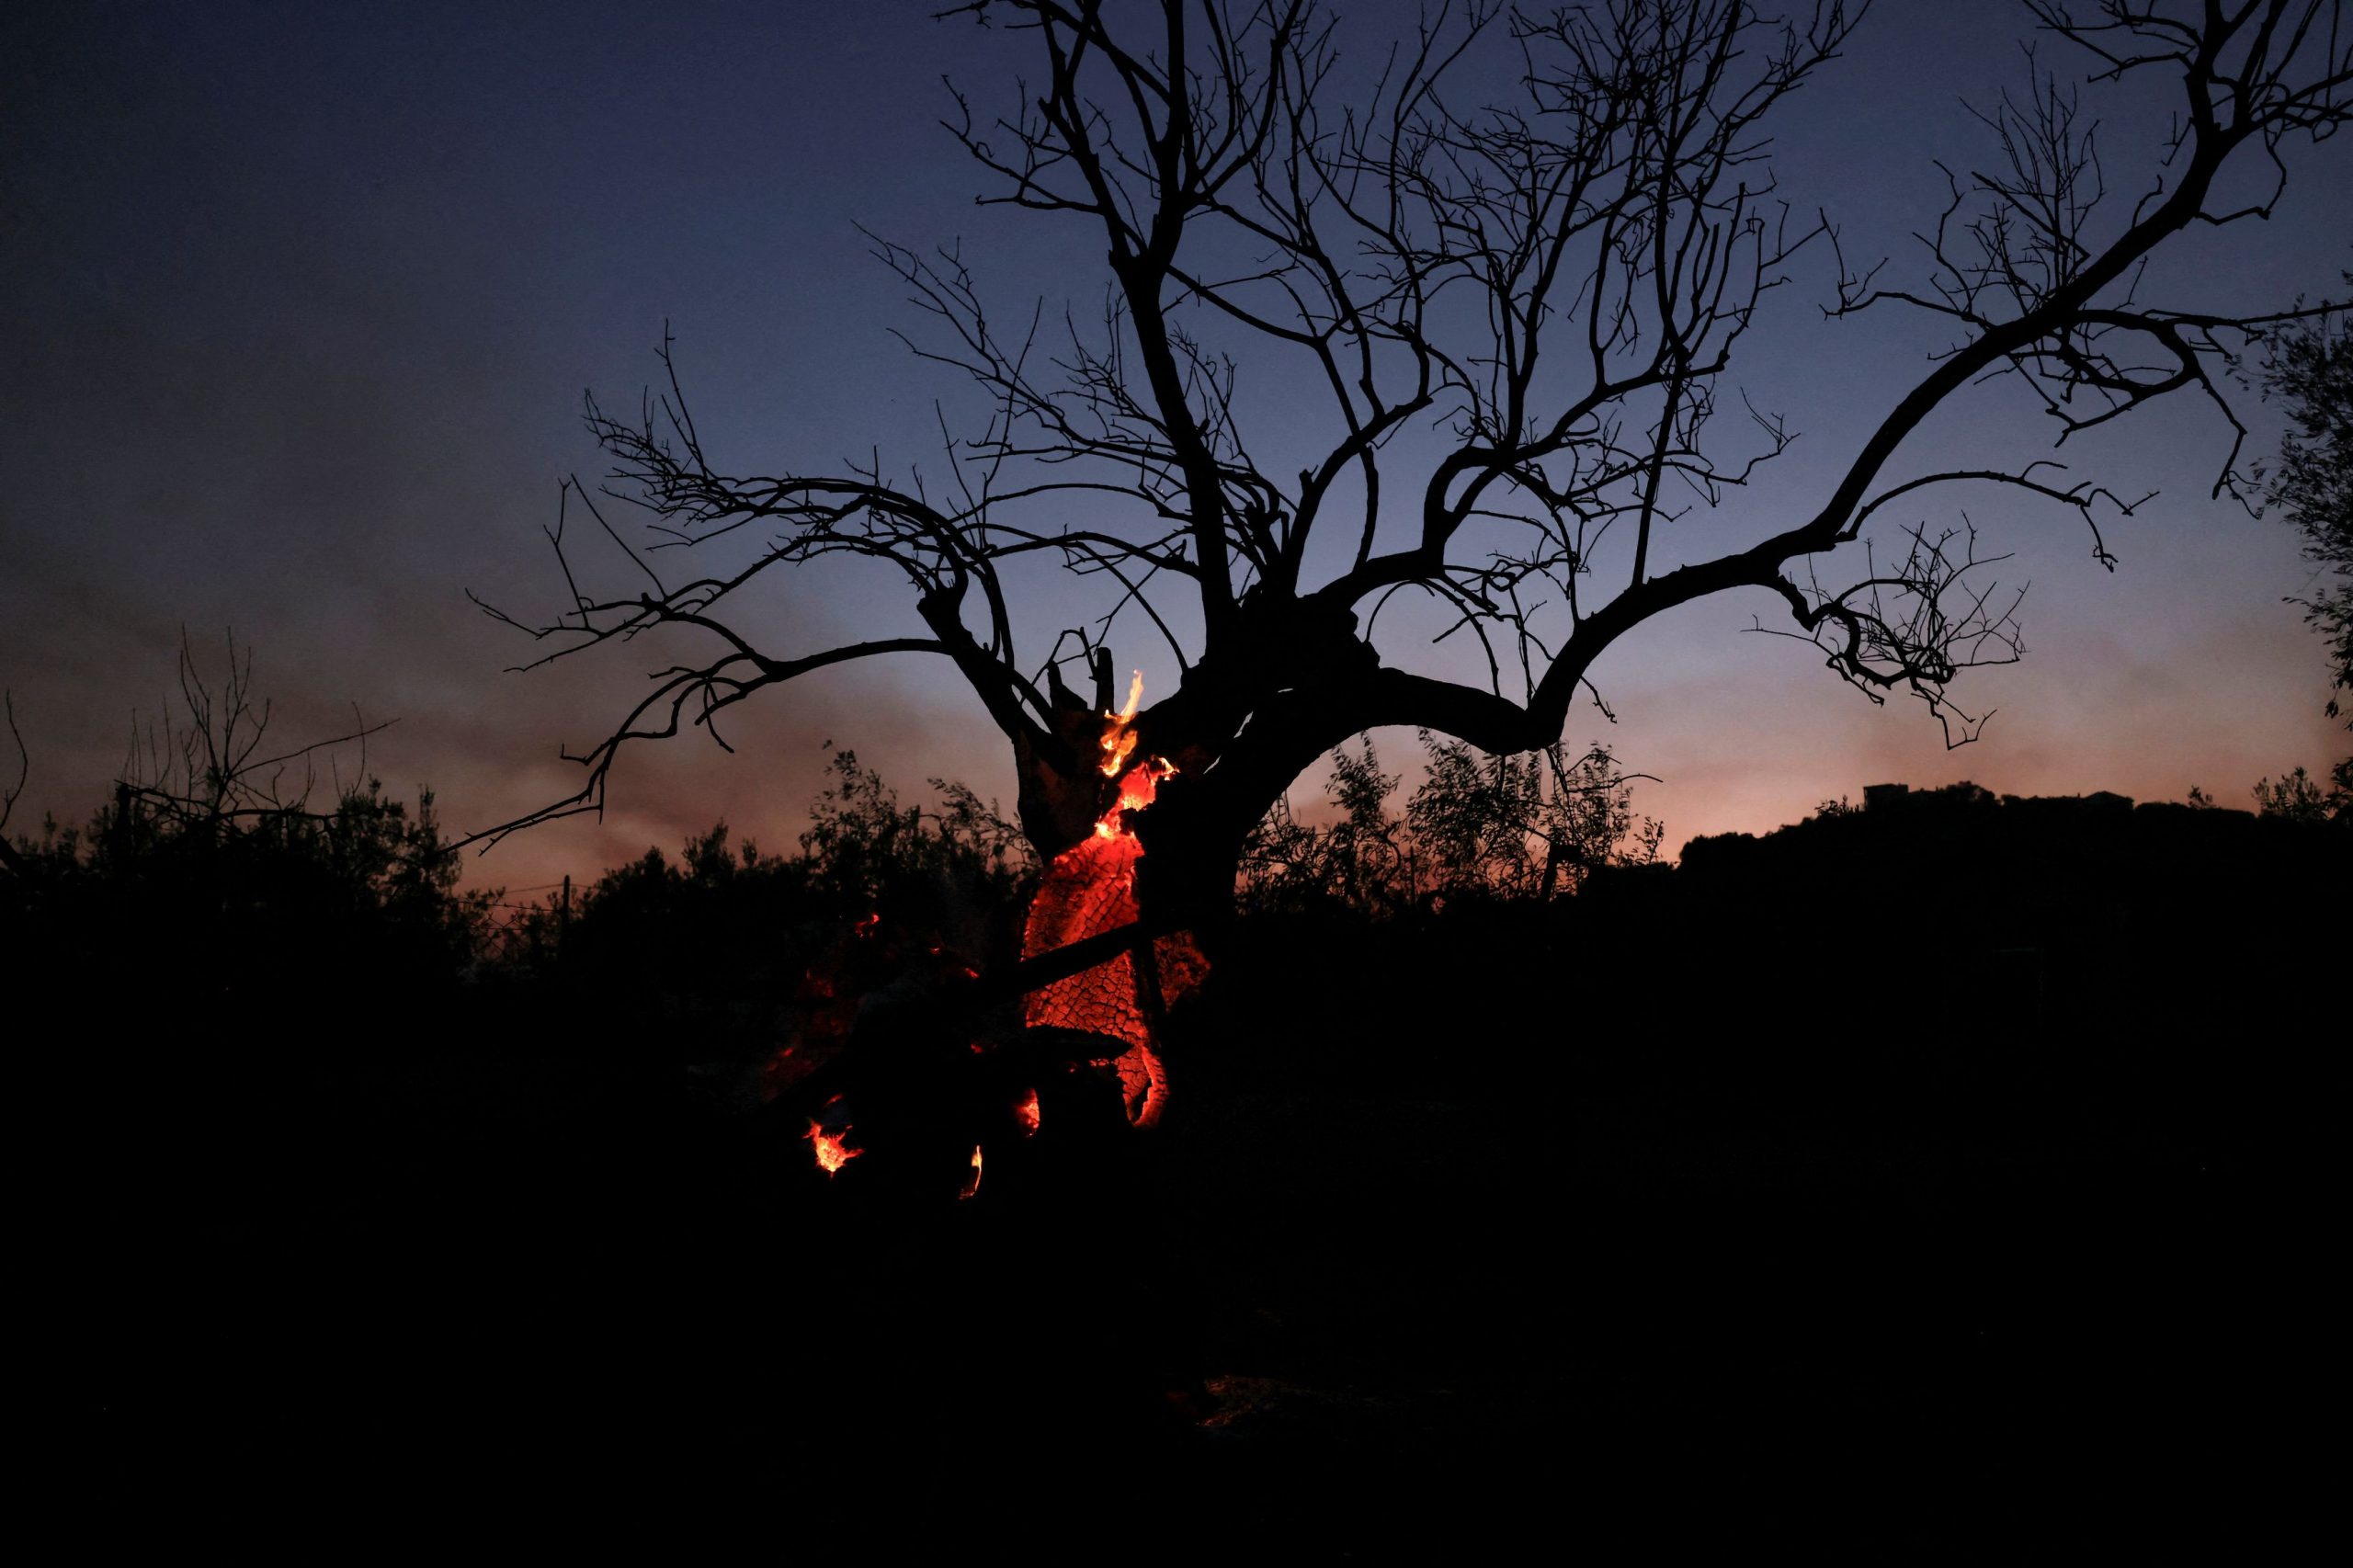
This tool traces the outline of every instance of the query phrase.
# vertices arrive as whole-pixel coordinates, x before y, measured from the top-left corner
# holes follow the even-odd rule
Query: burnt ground
[[[1908,849],[1970,867],[1983,900],[1943,898],[1932,943],[1888,881],[1888,841],[1806,844],[1801,878],[1769,851],[1734,844],[1547,911],[1464,909],[1373,928],[1337,915],[1254,924],[1171,1043],[1171,1118],[1149,1141],[1089,1113],[1080,1086],[1048,1094],[1039,1137],[994,1164],[972,1202],[920,1200],[854,1163],[827,1183],[790,1126],[678,1095],[675,1063],[529,996],[383,1006],[246,1034],[240,1054],[151,1033],[78,1074],[66,1105],[54,1276],[66,1394],[58,1440],[93,1542],[224,1518],[252,1537],[316,1516],[373,1528],[488,1515],[615,1531],[648,1495],[672,1544],[745,1537],[844,1557],[910,1543],[1093,1560],[1218,1555],[1378,1561],[1420,1551],[1668,1551],[1695,1542],[1912,1561],[2072,1561],[2095,1549],[2232,1550],[2293,1529],[2322,1495],[2313,1420],[2335,1406],[2318,1283],[2334,1233],[2322,1164],[2342,1006],[2342,850],[2312,835],[2152,856],[2146,835],[2181,826],[2136,814],[1991,859],[1989,819],[1919,826]]]

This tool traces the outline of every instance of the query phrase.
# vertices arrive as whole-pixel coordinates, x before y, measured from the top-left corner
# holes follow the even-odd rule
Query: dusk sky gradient
[[[707,449],[735,473],[834,466],[849,454],[940,469],[932,399],[970,409],[963,389],[889,336],[924,327],[853,225],[920,248],[958,239],[1001,312],[1100,300],[1102,243],[1075,219],[972,205],[990,182],[939,128],[945,72],[993,113],[1028,61],[1019,37],[927,20],[927,5],[24,6],[0,25],[0,669],[34,761],[14,828],[86,818],[120,767],[133,718],[163,710],[183,625],[217,671],[226,628],[255,647],[256,683],[290,743],[388,718],[368,763],[398,793],[429,783],[458,830],[509,819],[576,787],[556,746],[598,739],[643,684],[644,651],[608,650],[527,676],[501,673],[532,650],[467,602],[467,588],[527,618],[551,613],[563,589],[542,540],[562,475],[602,467],[578,420],[582,388],[632,408],[668,319]],[[2256,778],[2339,756],[2321,643],[2281,600],[2310,583],[2291,529],[2208,495],[2230,436],[2212,408],[2181,395],[2068,448],[2073,472],[2160,498],[2107,531],[2122,564],[2105,573],[2071,514],[1973,490],[1927,498],[1912,521],[1975,521],[2027,596],[2024,664],[1963,676],[1961,700],[1999,710],[1980,744],[1953,754],[1916,702],[1872,708],[1803,645],[1748,632],[1770,597],[1710,598],[1638,630],[1596,672],[1620,722],[1576,708],[1567,739],[1608,741],[1629,766],[1664,779],[1637,796],[1676,846],[1695,834],[1769,828],[1879,779],[2177,800],[2193,782],[2234,804]],[[1012,804],[1009,750],[943,661],[918,658],[825,671],[734,710],[732,757],[696,734],[625,755],[607,817],[540,827],[468,865],[470,882],[528,888],[677,843],[720,817],[774,848],[790,846],[834,744],[854,748],[911,798],[927,776],[957,777]],[[1849,256],[1891,256],[1890,278],[1922,273],[1907,233],[1933,221],[1944,190],[1931,161],[1982,162],[1989,135],[1962,108],[2019,80],[2023,11],[1995,0],[1889,0],[1777,124],[1782,196],[1842,224]],[[1802,256],[1734,364],[1736,381],[1803,435],[1762,486],[1689,528],[1686,558],[1785,523],[1941,341],[1931,324],[1893,314],[1825,323],[1832,278],[1825,251]],[[2259,310],[2329,290],[2348,260],[2353,162],[2336,146],[2291,149],[2290,197],[2271,222],[2184,235],[2143,291],[2154,302]],[[896,585],[847,574],[780,585],[744,630],[777,655],[921,630]],[[2045,455],[2052,431],[2011,381],[1979,389],[1904,449],[1904,472]],[[1272,453],[1322,435],[1301,367],[1268,359],[1242,366]],[[2157,120],[2131,97],[2104,111],[2102,148],[2121,206],[2154,169]],[[1096,603],[1041,581],[1030,592],[1029,661]],[[1343,5],[1350,62],[1376,60],[1411,5]],[[1381,642],[1392,660],[1467,677],[1455,646],[1423,647],[1408,615]],[[1124,622],[1117,654],[1163,694],[1175,679],[1165,648]],[[2249,461],[2276,447],[2279,417],[2245,392]],[[1379,737],[1392,769],[1415,756],[1404,733]],[[1320,771],[1292,790],[1302,808],[1322,798]]]

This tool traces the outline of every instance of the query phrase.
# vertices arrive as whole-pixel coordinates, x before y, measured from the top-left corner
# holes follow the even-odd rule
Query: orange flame
[[[1141,670],[1132,672],[1131,687],[1123,709],[1116,713],[1105,711],[1105,727],[1099,744],[1105,755],[1099,771],[1107,778],[1118,777],[1137,743],[1137,736],[1129,729],[1141,705],[1143,684]]]
[[[971,1199],[977,1193],[983,1172],[983,1156],[981,1145],[975,1143],[970,1161],[970,1172],[959,1195],[960,1200]]]
[[[837,1131],[829,1132],[821,1121],[812,1119],[805,1137],[812,1144],[816,1164],[829,1177],[838,1172],[847,1162],[862,1154],[865,1150],[848,1147],[842,1139],[850,1130],[847,1123]]]
[[[1024,1137],[1036,1134],[1040,1123],[1040,1110],[1037,1091],[1033,1087],[1025,1089],[1014,1102],[1013,1110],[1017,1120],[1023,1130]]]
[[[1151,756],[1121,780],[1118,800],[1097,821],[1094,831],[1097,837],[1108,839],[1118,838],[1129,835],[1123,820],[1125,813],[1142,810],[1155,801],[1157,782],[1179,772],[1175,765],[1159,756]]]

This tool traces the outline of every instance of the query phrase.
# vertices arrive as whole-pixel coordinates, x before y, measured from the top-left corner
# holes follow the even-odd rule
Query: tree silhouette
[[[1279,801],[1245,843],[1242,869],[1242,904],[1254,912],[1336,904],[1379,915],[1460,898],[1545,901],[1574,890],[1603,865],[1639,866],[1654,862],[1665,826],[1632,811],[1632,779],[1608,750],[1598,746],[1573,758],[1558,744],[1524,756],[1480,756],[1463,743],[1441,740],[1424,731],[1427,778],[1406,801],[1402,822],[1386,806],[1402,776],[1382,773],[1370,736],[1358,753],[1335,752],[1327,795],[1340,819],[1321,828],[1302,822]]]
[[[0,866],[19,875],[25,874],[26,863],[7,837],[6,827],[17,801],[21,798],[30,772],[30,756],[16,721],[12,692],[0,692],[0,711],[4,711],[11,745],[17,754],[17,768],[14,783],[0,790]]]
[[[2290,600],[2304,608],[2306,621],[2328,640],[2334,691],[2353,690],[2353,331],[2340,319],[2325,319],[2281,335],[2265,368],[2266,391],[2285,402],[2291,424],[2276,468],[2265,477],[2264,494],[2305,538],[2304,557],[2335,581],[2315,588],[2313,598]],[[2325,710],[2331,718],[2344,716],[2334,692]]]
[[[1881,526],[1944,494],[1989,485],[2040,498],[2091,529],[2141,503],[2045,458],[1961,470],[1919,460],[1923,423],[1990,379],[2029,387],[2064,440],[2177,391],[2203,393],[2234,433],[2214,491],[2236,494],[2239,430],[2220,375],[2247,344],[2325,307],[2234,315],[2141,298],[2143,267],[2183,233],[2268,216],[2287,185],[2283,148],[2344,124],[2353,62],[2338,0],[2260,0],[2181,8],[2143,0],[2028,0],[2031,26],[2071,59],[2065,72],[2029,52],[2028,89],[1982,110],[1996,156],[1959,176],[1910,281],[1847,256],[1828,218],[1800,219],[1775,198],[1767,128],[1776,110],[1841,51],[1864,8],[1824,0],[1776,20],[1741,0],[1643,0],[1547,13],[1449,6],[1396,46],[1375,84],[1344,102],[1334,19],[1304,0],[1109,7],[1086,0],[974,0],[942,15],[1017,33],[1036,72],[995,119],[953,88],[949,131],[994,183],[983,200],[1032,210],[1108,269],[1100,318],[999,322],[959,252],[873,243],[930,324],[910,346],[985,392],[987,416],[946,440],[945,484],[870,464],[744,474],[704,445],[665,339],[665,386],[626,418],[590,400],[586,423],[613,464],[601,487],[569,484],[553,535],[569,602],[550,620],[511,620],[563,657],[665,626],[710,639],[709,657],[656,670],[652,690],[581,761],[578,792],[478,838],[602,805],[614,758],[632,743],[707,728],[760,690],[847,662],[911,653],[951,660],[1015,751],[1020,825],[1044,860],[1085,840],[1120,797],[1098,748],[1115,698],[1110,639],[1131,631],[1166,642],[1182,677],[1124,726],[1122,742],[1176,769],[1138,813],[1140,926],[1213,928],[1229,909],[1243,845],[1294,778],[1351,735],[1408,724],[1503,756],[1553,747],[1601,655],[1654,618],[1708,596],[1762,588],[1835,672],[1876,700],[1909,693],[1962,743],[1980,722],[1950,695],[1960,670],[2018,656],[2017,594],[1995,587],[1973,529]],[[1688,516],[1717,507],[1793,438],[1782,415],[1753,406],[1727,376],[1762,304],[1809,246],[1836,268],[1827,317],[1921,312],[1949,338],[1800,510],[1721,554]],[[771,650],[739,597],[764,574],[843,567],[898,574],[928,631],[808,652]],[[1268,461],[1240,387],[1245,359],[1304,365],[1321,390],[1324,440],[1302,467]],[[1442,680],[1383,660],[1379,611],[1399,594],[1426,595],[1483,654],[1484,682]],[[2111,179],[2094,140],[2095,98],[2169,82],[2175,124],[2145,168]],[[1101,592],[1091,619],[1021,644],[1014,579],[1040,562]],[[626,585],[591,591],[564,532],[574,503],[625,557]],[[1508,58],[1515,101],[1472,103],[1453,85],[1485,50]],[[648,512],[646,551],[612,527],[599,495]],[[682,576],[658,567],[670,548],[711,564]]]
[[[110,802],[81,829],[45,820],[40,832],[10,844],[4,830],[30,765],[10,706],[6,719],[18,756],[17,785],[0,795],[0,868],[16,874],[11,890],[45,942],[105,940],[110,920],[125,931],[187,926],[172,944],[220,954],[246,942],[283,963],[290,953],[379,948],[368,960],[449,976],[477,952],[497,891],[459,892],[460,867],[443,833],[430,788],[411,803],[389,795],[370,767],[367,742],[390,725],[355,717],[350,731],[303,744],[280,744],[272,738],[273,705],[255,693],[252,650],[230,636],[218,675],[209,672],[184,633],[176,666],[178,704],[134,733]],[[250,953],[239,960],[247,972],[260,972],[265,963]]]

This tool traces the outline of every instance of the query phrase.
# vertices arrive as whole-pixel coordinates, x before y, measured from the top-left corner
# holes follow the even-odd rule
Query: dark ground
[[[1374,928],[1340,915],[1250,925],[1174,1040],[1169,1123],[1141,1140],[1050,1092],[1039,1137],[997,1159],[972,1203],[913,1204],[852,1165],[828,1184],[782,1118],[723,1114],[676,1091],[677,1041],[613,1037],[527,993],[383,999],[222,1032],[149,1022],[70,1070],[54,1222],[68,1400],[63,1452],[98,1540],[193,1517],[424,1519],[488,1508],[591,1525],[653,1493],[674,1546],[724,1533],[845,1557],[912,1542],[1108,1561],[1200,1555],[1383,1560],[1418,1550],[1663,1554],[1694,1541],[1902,1561],[2067,1561],[2126,1548],[2239,1556],[2315,1511],[2337,1381],[2319,1322],[2336,1203],[2320,1183],[2343,1010],[2345,834],[2097,802],[1925,804],[1688,852],[1681,870],[1616,878],[1552,910],[1465,909]],[[116,1016],[155,1009],[124,976]]]

